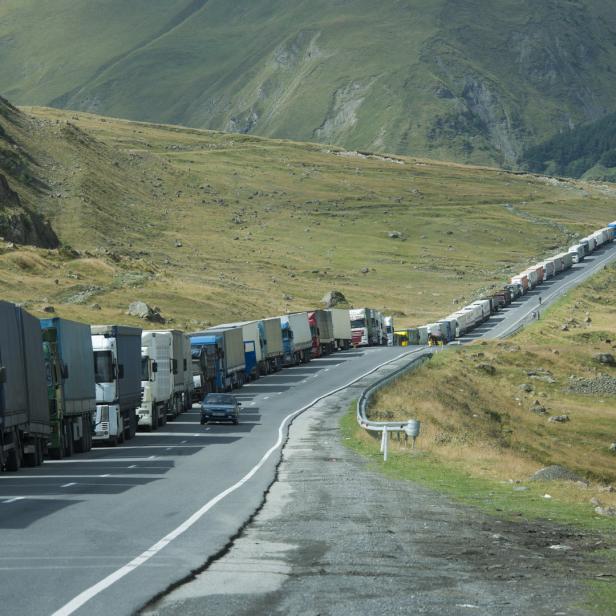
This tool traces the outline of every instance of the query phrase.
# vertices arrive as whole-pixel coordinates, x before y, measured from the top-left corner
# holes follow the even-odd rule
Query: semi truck
[[[331,313],[325,310],[318,310],[308,313],[309,323],[313,332],[316,327],[317,337],[313,336],[312,356],[318,357],[332,353],[335,349],[335,341],[333,327],[333,321]]]
[[[303,312],[280,316],[281,324],[284,356],[283,361],[284,365],[298,365],[309,361],[311,356],[312,340],[310,325],[307,313]]]
[[[137,411],[141,402],[141,361],[142,329],[113,325],[91,326],[91,336],[94,358],[96,393],[96,410],[92,423],[93,440],[109,442],[114,445],[133,438],[137,429]]]
[[[350,309],[350,316],[352,332],[353,346],[377,346],[381,344],[381,328],[380,313],[376,310],[368,308]]]
[[[47,386],[39,320],[21,308],[7,302],[0,301],[0,467],[10,471],[17,471],[22,465],[36,466],[41,465],[51,430],[47,397]]]
[[[235,322],[218,325],[217,328],[237,328],[241,329],[245,348],[244,352],[246,365],[244,371],[247,377],[254,377],[271,373],[270,365],[267,356],[265,324],[260,321],[249,321]],[[255,366],[250,365],[253,363],[252,353],[254,353],[254,360]]]
[[[138,425],[148,430],[155,430],[166,421],[167,412],[173,397],[172,342],[172,337],[169,332],[143,331],[141,335],[141,403],[137,409]]]
[[[219,382],[220,391],[229,391],[242,385],[245,379],[245,361],[243,335],[241,328],[220,328],[218,326],[199,333],[205,336],[215,336],[219,339],[214,344],[220,344],[221,348],[221,371],[219,375],[221,378]],[[191,334],[192,343],[194,344],[194,338]]]
[[[192,408],[192,404],[194,393],[194,383],[192,369],[192,353],[190,337],[186,334],[182,333],[183,359],[183,379],[184,387],[182,399],[183,403],[183,410],[187,411]]]
[[[341,309],[333,308],[325,310],[331,315],[332,319],[334,343],[337,349],[342,350],[350,348],[352,343],[352,335],[349,309]],[[393,328],[392,330],[392,345],[393,343]]]
[[[392,316],[384,316],[383,319],[386,334],[387,338],[387,346],[393,346],[394,332],[394,321]]]
[[[193,402],[202,400],[206,394],[216,391],[217,350],[216,345],[194,344],[193,339],[189,337],[191,348],[193,383]]]
[[[171,337],[171,361],[173,389],[170,403],[167,409],[166,420],[173,420],[184,410],[185,380],[185,370],[184,363],[186,360],[184,352],[184,333],[178,330],[167,330]]]
[[[204,353],[207,358],[208,369],[206,374],[207,386],[211,392],[223,392],[226,388],[226,378],[224,356],[224,340],[222,335],[196,332],[190,335],[193,358],[199,353],[202,361]],[[202,393],[209,393],[207,390]],[[194,376],[193,381],[196,385]]]
[[[71,456],[73,452],[84,452],[91,448],[92,440],[91,425],[96,412],[96,393],[93,354],[90,326],[60,318],[41,319],[40,324],[42,330],[43,350],[46,368],[49,412],[52,429],[48,446],[48,452],[52,457],[59,458]]]

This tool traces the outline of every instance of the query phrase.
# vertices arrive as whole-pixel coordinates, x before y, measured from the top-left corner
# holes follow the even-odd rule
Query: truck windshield
[[[365,319],[356,319],[351,321],[351,327],[354,328],[364,328],[365,326]]]
[[[149,381],[150,379],[149,368],[149,358],[147,357],[142,357],[141,364],[141,380],[144,381]]]
[[[112,355],[111,351],[95,351],[94,354],[95,379],[96,383],[108,383],[114,381]]]

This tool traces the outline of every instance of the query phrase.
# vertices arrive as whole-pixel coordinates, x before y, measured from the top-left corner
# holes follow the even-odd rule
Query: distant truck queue
[[[0,468],[4,471],[18,471],[21,466],[39,466],[45,457],[62,458],[89,451],[95,442],[114,446],[134,437],[138,428],[153,432],[211,393],[228,392],[262,376],[352,347],[445,344],[469,332],[503,307],[551,277],[572,267],[605,243],[615,240],[616,221],[574,244],[568,251],[545,260],[512,277],[509,284],[488,297],[477,300],[441,320],[419,327],[396,331],[393,318],[371,308],[314,310],[255,320],[223,324],[190,334],[175,330],[146,330],[118,325],[86,325],[61,318],[37,319],[17,305],[0,300]]]

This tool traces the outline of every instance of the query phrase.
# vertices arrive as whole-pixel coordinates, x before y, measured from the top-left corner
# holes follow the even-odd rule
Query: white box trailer
[[[472,303],[473,306],[478,306],[481,310],[481,319],[484,320],[488,319],[492,313],[492,309],[491,311],[492,306],[490,300],[484,299]]]
[[[350,311],[347,309],[340,309],[332,308],[325,311],[330,313],[332,317],[333,335],[337,350],[338,349],[347,349],[351,347],[352,341],[352,336],[350,315]]]
[[[137,410],[138,420],[138,425],[150,430],[154,430],[165,423],[169,407],[173,404],[174,385],[172,361],[172,336],[170,332],[162,331],[143,331],[141,338],[141,403]]]
[[[462,308],[462,312],[466,312],[470,314],[471,323],[473,328],[482,321],[484,317],[483,309],[480,305],[472,304]]]
[[[458,326],[457,329],[457,337],[462,336],[473,328],[475,324],[472,317],[472,313],[469,311],[465,311],[461,310],[449,316],[457,321]]]
[[[548,259],[542,263],[544,270],[544,277],[546,280],[554,277],[555,273],[555,263],[553,259]]]
[[[573,263],[579,263],[583,261],[585,256],[585,249],[581,244],[577,244],[572,246],[568,248],[568,253],[572,255]]]

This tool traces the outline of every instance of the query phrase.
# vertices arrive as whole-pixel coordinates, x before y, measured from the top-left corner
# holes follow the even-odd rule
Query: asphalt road
[[[587,573],[579,552],[591,550],[595,538],[540,523],[521,520],[515,523],[480,514],[477,510],[453,504],[448,498],[411,483],[391,481],[367,469],[365,460],[344,448],[339,441],[338,421],[352,400],[357,398],[361,390],[406,361],[401,359],[318,403],[294,422],[277,479],[269,491],[264,506],[233,542],[233,546],[191,579],[144,608],[144,616],[197,616],[202,614],[336,616],[400,613],[404,614],[553,615],[589,613],[577,604],[585,589],[579,580]],[[611,245],[530,293],[483,324],[461,342],[507,336],[532,320],[532,313],[542,309],[616,258],[616,245]]]
[[[223,556],[260,506],[275,477],[290,417],[316,400],[399,356],[409,350],[380,348],[341,353],[272,375],[242,389],[237,395],[244,404],[240,426],[212,425],[201,427],[197,408],[154,433],[139,433],[133,441],[116,448],[101,448],[65,461],[47,461],[42,467],[0,476],[0,592],[3,613],[25,615],[56,614],[131,614],[163,591]],[[611,245],[542,287],[494,317],[465,339],[503,336],[523,325],[537,308],[540,293],[544,306],[616,257],[616,245]]]
[[[143,611],[143,616],[201,616],[205,614],[243,616],[365,616],[399,614],[410,615],[453,616],[590,616],[579,604],[585,588],[578,578],[607,571],[610,567],[598,561],[589,573],[580,554],[596,547],[596,537],[519,518],[516,522],[484,514],[411,482],[393,480],[370,468],[372,462],[343,446],[339,437],[338,422],[360,390],[375,380],[374,376],[363,379],[360,387],[344,390],[319,403],[293,423],[276,482],[267,495],[265,505],[229,550],[190,582],[179,587]],[[566,546],[562,551],[550,546]]]
[[[575,264],[572,269],[546,281],[536,288],[514,302],[509,307],[494,315],[490,319],[467,335],[460,339],[464,343],[480,338],[491,339],[505,337],[514,333],[532,321],[534,312],[538,312],[540,317],[542,311],[569,291],[599,271],[611,262],[616,259],[616,241],[596,251],[579,264]]]
[[[200,427],[198,408],[153,433],[139,433],[134,440],[115,448],[98,448],[87,454],[60,461],[47,461],[40,467],[0,476],[0,587],[1,613],[27,615],[80,613],[90,615],[129,614],[220,552],[263,502],[264,494],[274,478],[287,425],[280,428],[283,419],[318,398],[403,353],[403,349],[380,348],[340,353],[263,378],[237,392],[243,408],[239,426],[216,424]]]

